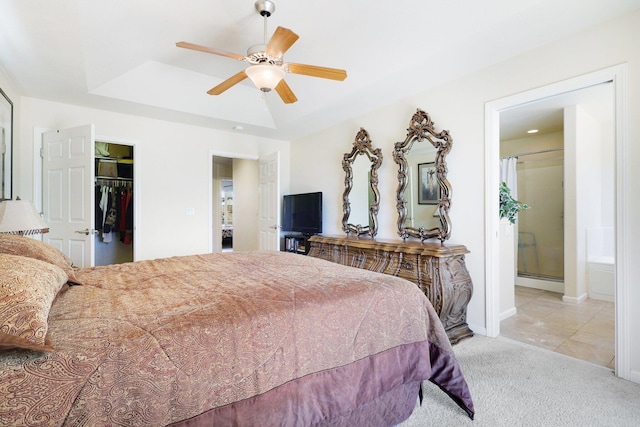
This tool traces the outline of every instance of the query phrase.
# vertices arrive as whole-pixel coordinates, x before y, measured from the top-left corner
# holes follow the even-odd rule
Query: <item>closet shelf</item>
[[[95,179],[98,180],[98,179],[102,180],[119,181],[133,181],[133,178],[121,177],[116,177],[100,176],[96,176]]]
[[[96,160],[104,160],[122,163],[133,164],[133,159],[129,158],[116,157],[102,156],[94,156]]]

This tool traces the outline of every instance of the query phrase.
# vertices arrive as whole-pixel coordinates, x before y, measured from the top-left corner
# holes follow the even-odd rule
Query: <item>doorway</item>
[[[233,178],[221,178],[221,189],[220,193],[221,201],[222,238],[221,242],[222,248],[222,252],[233,252]]]
[[[274,152],[258,157],[229,153],[220,153],[210,149],[210,175],[209,188],[211,197],[210,202],[210,252],[222,252],[222,220],[221,202],[222,178],[228,179],[229,174],[233,184],[233,251],[280,250],[280,228],[279,224],[280,212],[280,152]],[[226,167],[219,167],[216,163],[229,163],[228,172],[222,172]]]
[[[134,240],[133,236],[134,206],[134,146],[123,144],[95,141],[95,178],[94,182],[95,194],[94,211],[95,215],[94,230],[94,265],[99,266],[124,263],[134,261]]]
[[[596,72],[487,103],[485,108],[486,116],[486,172],[485,190],[487,195],[486,214],[486,261],[485,265],[486,301],[485,311],[488,337],[500,335],[499,243],[498,239],[499,222],[498,213],[500,113],[505,111],[557,95],[564,94],[612,81],[614,93],[614,127],[615,141],[614,170],[615,192],[612,196],[615,226],[613,231],[615,252],[618,256],[623,253],[628,238],[625,234],[625,224],[629,221],[623,208],[628,192],[624,177],[625,153],[627,144],[626,135],[626,82],[627,66],[623,64]],[[628,309],[623,302],[630,287],[626,273],[627,267],[623,256],[616,259],[615,270],[615,328],[616,332],[615,365],[616,375],[627,379],[631,373],[629,361],[630,343],[627,335],[622,333],[629,321]],[[574,279],[569,278],[569,272],[565,271],[565,287],[576,286],[567,297],[567,288],[562,301],[578,304],[587,296],[584,286],[585,265],[581,264],[576,270]],[[568,219],[577,212],[565,212],[566,217],[565,226],[574,228],[564,233],[566,246],[569,240],[586,239],[585,233],[578,236],[574,224],[570,224]],[[577,194],[576,188],[569,185],[576,185],[565,182],[566,197]],[[576,158],[576,154],[567,152],[565,146],[565,167]],[[581,177],[586,175],[579,169],[580,163],[570,164]],[[565,250],[565,257],[576,253],[578,249],[573,252]],[[586,250],[586,244],[579,249]]]
[[[228,252],[233,251],[234,217],[233,171],[233,158],[220,156],[212,156],[212,221],[214,225],[212,232],[211,238],[213,242],[214,252]]]
[[[532,102],[500,113],[500,145],[501,169],[506,164],[516,170],[515,174],[501,174],[520,200],[531,208],[520,212],[513,235],[516,239],[516,284],[560,293],[578,303],[587,297],[601,299],[605,296],[590,285],[589,276],[583,273],[590,260],[606,255],[614,263],[613,237],[614,217],[614,169],[615,137],[613,125],[613,83],[607,82]],[[569,284],[565,290],[565,268]],[[613,285],[608,300],[613,301]]]
[[[248,251],[258,249],[258,220],[257,216],[258,208],[258,160],[245,158],[221,156],[212,153],[211,160],[211,247],[213,252]]]
[[[505,179],[512,179],[518,199],[528,204],[530,209],[520,212],[514,231],[516,275],[510,291],[513,304],[508,317],[501,315],[500,332],[502,336],[614,369],[614,310],[613,299],[614,285],[612,269],[615,259],[612,245],[605,244],[605,235],[613,241],[613,193],[614,148],[613,121],[613,87],[609,82],[517,107],[500,114],[500,151],[502,168],[506,155],[508,163],[516,168],[515,177],[504,174]],[[586,198],[567,193],[567,199],[575,202],[575,214],[567,218],[570,227],[579,222],[577,235],[586,236],[587,251],[578,251],[570,258],[587,266],[584,289],[588,298],[579,304],[564,301],[564,159],[565,138],[568,152],[576,161],[566,169],[577,172],[568,175],[567,182],[577,179],[576,184],[568,186],[579,193],[582,185]],[[588,267],[607,251],[611,269],[610,279]],[[569,247],[576,249],[581,243],[570,242]],[[569,285],[570,290],[582,287]],[[574,265],[567,268],[577,270]]]

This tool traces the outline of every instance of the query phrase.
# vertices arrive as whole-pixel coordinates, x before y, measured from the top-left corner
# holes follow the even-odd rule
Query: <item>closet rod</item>
[[[535,151],[531,152],[522,153],[509,156],[502,157],[502,159],[504,159],[512,157],[517,157],[533,155],[541,154],[560,151],[564,151],[564,148],[554,148],[556,149],[551,149]]]
[[[131,179],[123,178],[96,178],[95,185],[106,186],[114,186],[119,187],[132,188],[133,181]]]

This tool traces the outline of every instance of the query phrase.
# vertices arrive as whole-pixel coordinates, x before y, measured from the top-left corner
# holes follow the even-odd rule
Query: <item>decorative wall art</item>
[[[418,164],[418,204],[434,205],[439,203],[440,197],[440,189],[436,177],[436,169],[435,162]]]

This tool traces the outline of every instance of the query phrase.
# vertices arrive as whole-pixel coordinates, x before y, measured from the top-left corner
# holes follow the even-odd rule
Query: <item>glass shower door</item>
[[[563,160],[559,153],[549,153],[552,155],[531,157],[521,157],[517,164],[518,184],[518,199],[532,207],[530,209],[520,212],[518,222],[518,260],[517,271],[519,277],[557,281],[564,281],[564,234],[563,211],[564,200],[563,181]]]

